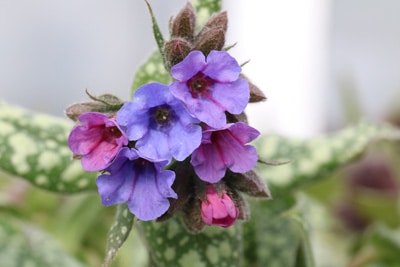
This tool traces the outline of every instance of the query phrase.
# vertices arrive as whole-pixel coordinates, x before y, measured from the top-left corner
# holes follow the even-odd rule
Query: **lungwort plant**
[[[262,135],[248,124],[245,112],[247,105],[266,100],[264,93],[243,74],[241,65],[230,52],[230,44],[224,43],[228,25],[228,13],[220,10],[221,2],[214,0],[201,0],[186,4],[170,21],[170,34],[166,40],[162,35],[149,3],[147,3],[158,48],[136,73],[132,88],[132,99],[124,101],[113,95],[94,96],[86,92],[90,101],[71,105],[66,111],[69,120],[36,113],[4,103],[0,103],[0,167],[4,178],[3,187],[13,193],[3,195],[11,198],[3,202],[0,220],[0,266],[96,266],[101,258],[103,266],[230,266],[315,266],[312,246],[310,244],[310,222],[303,205],[313,202],[299,193],[308,185],[326,180],[333,173],[361,155],[372,141],[397,139],[400,133],[393,127],[362,123],[343,130],[334,135],[307,140],[296,140],[273,135]],[[36,190],[22,183],[19,177],[42,189]],[[116,254],[125,243],[119,258]]]

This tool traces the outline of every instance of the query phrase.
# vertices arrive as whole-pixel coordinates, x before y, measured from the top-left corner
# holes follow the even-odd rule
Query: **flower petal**
[[[167,99],[170,95],[169,91],[169,87],[166,85],[154,82],[152,83],[144,84],[136,90],[134,95],[133,102],[139,104],[141,108],[146,107],[153,107],[161,105],[167,102],[168,99]]]
[[[76,155],[80,155],[83,168],[87,171],[97,171],[105,169],[112,161],[122,146],[127,144],[129,141],[121,129],[116,123],[114,119],[110,119],[104,114],[93,112],[88,112],[80,115],[79,119],[81,124],[74,127],[68,138],[68,144],[72,152]]]
[[[216,103],[220,106],[224,107],[224,109],[233,114],[239,114],[243,112],[249,101],[250,96],[248,82],[240,78],[235,81],[236,82],[223,84],[219,83],[214,84],[212,93],[212,97]]]
[[[226,167],[224,163],[221,159],[216,149],[213,144],[202,144],[192,153],[191,162],[197,175],[198,175],[200,179],[206,182],[215,183],[221,180],[224,176],[226,171]]]
[[[229,55],[229,53],[225,51],[216,51],[214,50],[209,53],[207,57],[207,65],[202,72],[211,78],[220,82],[232,82],[236,80],[241,72],[241,66],[237,63],[236,59]]]
[[[169,197],[177,198],[177,196],[171,188],[173,182],[175,178],[175,173],[168,170],[157,173],[153,165],[148,165],[140,174],[140,176],[135,185],[134,190],[128,202],[128,206],[131,212],[136,215],[137,218],[144,221],[153,220],[159,217],[168,210],[170,204],[168,198]]]
[[[253,128],[242,122],[240,122],[233,124],[229,124],[221,129],[208,129],[202,134],[206,137],[202,139],[202,143],[192,154],[191,162],[197,175],[198,175],[201,180],[211,183],[216,183],[224,177],[227,168],[234,172],[242,173],[251,170],[256,164],[258,159],[258,155],[256,150],[252,145],[244,145],[258,136],[259,132]]]
[[[171,159],[171,154],[169,148],[169,143],[166,135],[164,132],[153,129],[149,129],[145,136],[138,140],[136,144],[136,147],[140,152],[144,156],[152,159],[169,160]]]
[[[169,197],[174,198],[178,197],[171,187],[175,178],[175,172],[161,169],[166,165],[167,161],[157,162],[152,162],[144,158],[139,158],[139,154],[133,149],[123,148],[111,166],[107,169],[108,173],[99,176],[96,181],[103,205],[107,206],[120,203],[128,202],[128,206],[131,212],[140,220],[152,220],[161,216],[169,207]]]
[[[98,144],[102,138],[102,134],[103,130],[99,127],[88,129],[86,126],[78,125],[73,128],[68,138],[68,143],[71,150],[74,154],[81,155],[85,155],[91,152]]]
[[[148,132],[149,118],[148,114],[141,109],[140,106],[132,102],[126,102],[122,107],[117,113],[117,119],[118,124],[125,128],[129,140],[137,140]]]
[[[104,206],[108,206],[121,203],[127,202],[130,197],[132,193],[132,188],[135,182],[135,176],[136,172],[132,165],[132,161],[140,157],[135,150],[127,148],[123,148],[120,152],[116,157],[114,163],[107,168],[108,173],[100,175],[97,179],[96,182],[101,199]]]
[[[186,56],[184,60],[179,63],[175,65],[171,68],[171,73],[172,77],[179,81],[184,81],[185,82],[188,80],[197,73],[203,69],[206,65],[206,63],[204,54],[200,51],[192,51]]]

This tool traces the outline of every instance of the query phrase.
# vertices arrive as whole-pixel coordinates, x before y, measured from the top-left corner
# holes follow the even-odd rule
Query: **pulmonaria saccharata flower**
[[[206,192],[206,199],[201,202],[201,215],[203,222],[207,225],[215,225],[224,227],[228,227],[232,225],[237,219],[239,215],[239,210],[234,203],[227,193],[224,190],[220,196],[215,188],[211,185],[207,185]]]
[[[171,69],[171,75],[176,81],[171,84],[171,93],[176,97],[183,101],[191,114],[212,127],[217,128],[223,127],[226,123],[226,118],[225,111],[234,114],[241,114],[249,101],[249,86],[246,80],[239,77],[241,72],[241,68],[235,59],[226,52],[212,50],[206,58],[201,51],[193,51],[181,62],[175,65]]]
[[[233,124],[228,124],[224,127],[219,129],[208,129],[203,132],[202,143],[192,154],[191,161],[195,171],[201,180],[211,183],[215,183],[221,180],[225,175],[227,168],[236,173],[244,173],[251,170],[256,164],[258,159],[258,155],[255,147],[246,144],[256,138],[260,133],[255,129],[242,122],[238,122]]]
[[[101,113],[93,112],[87,112],[89,113],[84,113],[79,116],[79,124],[74,127],[69,136],[68,141],[69,146],[75,157],[80,157],[83,169],[87,171],[98,171],[104,169],[111,164],[116,155],[123,145],[127,145],[128,141],[127,137],[114,120]]]
[[[117,122],[126,129],[129,140],[137,140],[135,147],[144,155],[149,158],[166,159],[173,157],[178,160],[183,160],[191,154],[194,149],[198,147],[201,141],[201,127],[197,124],[199,121],[188,113],[183,103],[171,94],[168,86],[157,83],[151,83],[142,86],[135,92],[133,102],[125,103],[123,107],[117,112]]]
[[[170,204],[168,198],[177,198],[176,194],[171,187],[175,178],[175,172],[168,170],[163,170],[168,161],[153,161],[143,157],[134,149],[124,147],[117,156],[114,162],[106,169],[106,173],[99,176],[96,181],[103,205],[108,206],[127,202],[129,210],[139,219],[144,221],[153,220],[159,217],[168,210]]]

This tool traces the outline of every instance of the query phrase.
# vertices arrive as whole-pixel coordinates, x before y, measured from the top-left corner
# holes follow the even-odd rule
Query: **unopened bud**
[[[225,35],[228,25],[228,21],[227,12],[225,11],[221,11],[223,12],[216,13],[210,17],[206,23],[200,31],[197,36],[198,37],[203,35],[203,34],[211,29],[215,29],[217,28],[223,31]]]
[[[164,48],[164,55],[167,66],[169,68],[180,62],[188,55],[191,50],[191,44],[186,40],[182,38],[172,38],[171,40],[165,43]]]
[[[213,185],[209,184],[208,183],[205,194],[205,199],[201,201],[201,215],[203,222],[207,225],[214,225],[224,227],[228,227],[234,224],[237,219],[239,215],[239,209],[235,204],[232,199],[224,189],[220,194]]]
[[[207,56],[212,50],[222,50],[224,46],[225,42],[225,31],[221,28],[212,28],[210,29],[201,33],[201,35],[199,34],[194,45],[194,50],[199,50],[203,52],[203,54]]]
[[[171,26],[171,37],[174,38],[174,37],[183,38],[190,42],[193,40],[196,20],[196,16],[192,5],[189,1],[182,10],[172,19]]]
[[[108,117],[112,117],[121,107],[124,103],[120,99],[114,96],[109,94],[105,94],[98,97],[93,96],[86,92],[93,101],[77,103],[70,106],[66,109],[65,113],[71,120],[76,121],[81,114],[89,112],[98,112],[106,114]]]

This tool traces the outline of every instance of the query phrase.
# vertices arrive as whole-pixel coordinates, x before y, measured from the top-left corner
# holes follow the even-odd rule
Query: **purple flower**
[[[239,214],[239,209],[235,205],[232,200],[224,190],[220,196],[212,185],[207,185],[206,192],[206,199],[201,202],[201,215],[203,222],[207,225],[215,225],[224,227],[228,227],[232,225],[237,219]]]
[[[221,180],[224,176],[227,168],[236,173],[243,173],[251,170],[256,164],[258,159],[258,155],[255,147],[245,144],[255,139],[260,133],[255,129],[242,122],[239,122],[234,124],[227,124],[223,129],[208,129],[203,132],[202,144],[193,152],[191,162],[197,175],[198,175],[201,180],[211,183],[215,183]]]
[[[112,161],[123,145],[127,145],[128,139],[116,123],[114,119],[110,119],[104,114],[93,112],[80,114],[79,119],[80,123],[73,128],[68,139],[68,143],[71,150],[76,156],[81,157],[81,162],[84,170],[89,171],[97,171],[105,169]]]
[[[175,172],[168,170],[161,170],[167,163],[167,161],[154,161],[141,157],[138,151],[124,147],[117,156],[114,162],[106,170],[108,173],[99,176],[96,181],[103,205],[108,206],[127,202],[129,210],[139,219],[145,221],[152,220],[157,218],[167,211],[170,205],[168,198],[177,198],[177,195],[171,188],[175,178]]]
[[[185,59],[171,68],[171,75],[177,80],[170,85],[171,93],[176,97],[183,101],[191,114],[212,127],[217,128],[223,127],[226,123],[225,111],[235,114],[240,114],[245,108],[249,100],[249,86],[246,80],[238,77],[241,72],[241,68],[234,58],[224,51],[211,51],[206,58],[202,52],[198,51],[192,51]]]
[[[198,147],[201,141],[201,127],[195,123],[199,123],[199,121],[191,116],[187,111],[182,102],[169,93],[169,87],[158,83],[151,83],[141,86],[135,93],[133,102],[125,103],[123,107],[117,112],[117,122],[126,129],[129,140],[137,140],[135,147],[144,155],[149,158],[164,159],[170,160],[173,157],[179,161],[183,160],[191,154],[194,149]]]

